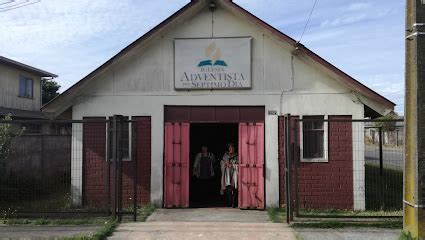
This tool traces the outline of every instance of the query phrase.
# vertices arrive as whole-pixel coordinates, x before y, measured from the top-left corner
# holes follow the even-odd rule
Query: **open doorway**
[[[220,162],[227,148],[227,144],[231,142],[237,149],[238,143],[238,123],[197,123],[195,124],[191,124],[190,129],[190,180],[189,193],[190,207],[200,208],[203,207],[225,207],[225,197],[220,194],[220,181],[221,177]],[[212,167],[214,174],[210,176],[201,176],[203,177],[194,176],[193,172],[196,155],[201,152],[202,145],[208,146],[208,152],[212,153],[215,157],[216,162],[213,162]]]

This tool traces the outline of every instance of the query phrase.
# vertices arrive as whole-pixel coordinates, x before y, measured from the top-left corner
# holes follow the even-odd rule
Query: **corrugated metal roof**
[[[22,70],[30,72],[38,76],[43,77],[51,77],[55,78],[59,76],[57,75],[40,69],[21,63],[5,57],[1,56],[0,57],[0,63],[2,63],[6,65],[12,66]]]
[[[47,115],[44,113],[39,111],[35,111],[23,110],[11,108],[0,107],[0,116],[4,116],[11,113],[12,117],[26,118],[31,119],[48,119]]]

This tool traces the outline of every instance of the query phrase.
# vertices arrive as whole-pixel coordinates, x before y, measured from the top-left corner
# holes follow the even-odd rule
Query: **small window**
[[[124,117],[125,120],[123,124],[122,133],[122,144],[121,148],[122,152],[122,160],[125,161],[130,161],[130,136],[129,129],[130,122],[128,121],[129,117]],[[108,156],[110,160],[112,160],[112,156],[113,138],[112,139],[113,134],[113,130],[112,117],[108,118],[110,119],[108,126],[108,146],[109,144],[108,151]]]
[[[20,97],[33,98],[33,80],[29,78],[24,76],[20,76],[19,89],[19,95]]]
[[[326,139],[326,133],[325,128],[326,128],[324,120],[324,116],[304,116],[302,124],[302,159],[306,161],[326,161],[327,158],[326,153],[327,144]]]

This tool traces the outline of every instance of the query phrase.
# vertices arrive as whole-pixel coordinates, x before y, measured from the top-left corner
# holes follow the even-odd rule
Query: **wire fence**
[[[292,116],[281,120],[282,125],[286,126],[281,134],[285,135],[280,142],[281,146],[284,150],[281,154],[281,162],[287,170],[285,178],[285,202],[288,206],[288,218],[307,216],[336,216],[347,212],[351,216],[396,217],[401,216],[403,193],[403,163],[404,129],[403,120],[354,120],[349,116],[310,116],[296,117]]]
[[[138,184],[137,166],[139,154],[136,147],[131,148],[130,143],[137,147],[137,140],[138,126],[137,121],[132,121],[119,116],[108,118],[92,118],[79,121],[53,121],[25,120],[0,121],[0,217],[45,216],[65,217],[79,215],[112,215],[118,218],[125,214],[130,214],[135,217],[140,198],[140,184]],[[128,140],[133,136],[132,141]]]
[[[87,118],[80,121],[29,121],[17,120],[0,122],[0,217],[17,216],[71,216],[84,214],[95,215],[112,215],[118,218],[125,214],[136,216],[137,208],[143,203],[143,199],[149,201],[150,188],[150,140],[145,141],[143,136],[150,136],[150,119],[115,116],[110,118]],[[281,202],[287,204],[289,216],[312,216],[324,213],[355,212],[360,216],[368,216],[364,213],[371,212],[373,216],[400,216],[402,208],[404,127],[402,120],[379,121],[375,120],[354,120],[349,116],[305,116],[280,118],[279,136],[281,191]]]

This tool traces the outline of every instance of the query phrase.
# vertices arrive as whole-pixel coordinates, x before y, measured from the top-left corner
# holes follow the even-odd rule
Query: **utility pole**
[[[406,74],[405,111],[405,153],[404,186],[404,230],[410,232],[414,238],[425,239],[425,0],[407,0],[406,11]]]

